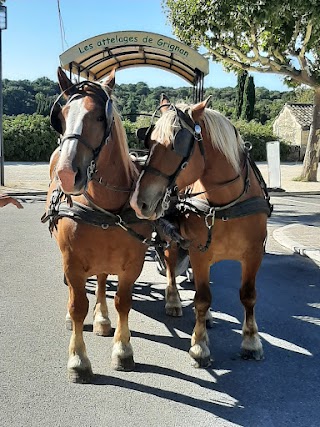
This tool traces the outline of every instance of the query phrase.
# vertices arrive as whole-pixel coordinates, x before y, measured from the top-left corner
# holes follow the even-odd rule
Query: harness
[[[97,206],[91,207],[78,202],[72,201],[71,197],[66,195],[59,189],[55,189],[52,193],[48,210],[44,214],[41,218],[41,222],[45,223],[49,221],[49,229],[51,234],[57,226],[59,219],[66,217],[78,222],[82,222],[86,224],[107,230],[111,227],[119,227],[144,244],[148,246],[153,246],[156,250],[159,249],[163,250],[171,244],[167,241],[163,241],[158,237],[161,232],[176,242],[182,247],[187,248],[188,244],[177,231],[177,229],[167,220],[163,218],[153,221],[139,219],[136,215],[134,210],[127,204],[123,207],[119,213],[113,213]],[[130,226],[139,223],[148,224],[152,230],[156,235],[149,239],[138,233]]]
[[[204,217],[205,224],[208,230],[207,242],[204,246],[199,244],[198,249],[203,252],[207,250],[211,244],[212,234],[211,230],[214,224],[215,218],[225,221],[258,213],[264,213],[270,216],[273,210],[265,181],[254,161],[250,156],[250,151],[252,147],[250,143],[244,143],[244,166],[245,170],[244,185],[241,192],[236,198],[224,205],[214,205],[209,203],[208,200],[200,199],[196,197],[212,190],[207,190],[196,193],[191,193],[188,190],[184,193],[178,193],[175,181],[179,174],[187,165],[197,143],[199,145],[200,153],[204,157],[204,151],[200,125],[193,122],[189,116],[173,105],[169,104],[171,109],[175,109],[181,128],[175,136],[172,148],[182,158],[175,172],[171,175],[167,175],[150,165],[150,154],[144,167],[144,171],[167,179],[168,185],[162,201],[162,208],[165,210],[170,210],[171,214],[181,214],[194,213],[200,217]],[[244,201],[240,202],[241,198],[246,194],[250,186],[249,171],[251,167],[257,180],[262,190],[264,197],[253,197]],[[237,177],[221,185],[227,185],[239,179],[241,175]],[[146,135],[147,139],[151,134],[150,129]],[[183,121],[188,127],[182,126]]]
[[[99,227],[105,230],[111,227],[119,227],[142,242],[143,244],[150,245],[153,241],[142,236],[129,226],[133,224],[142,223],[133,210],[127,204],[118,214],[110,212],[97,206],[86,191],[84,194],[90,206],[73,201],[70,196],[65,195],[59,187],[52,192],[48,210],[41,218],[42,223],[49,221],[49,229],[51,233],[56,226],[59,219],[65,217],[70,218],[76,221]],[[105,130],[101,141],[97,148],[93,149],[83,137],[81,134],[67,134],[60,138],[59,142],[60,148],[67,141],[71,139],[76,139],[88,149],[92,152],[92,159],[90,164],[87,169],[87,182],[91,180],[96,171],[96,161],[100,153],[102,148],[108,141],[110,135],[113,122],[113,110],[112,101],[108,94],[103,90],[99,84],[89,81],[86,81],[76,84],[66,90],[71,94],[68,99],[66,105],[77,99],[87,96],[96,97],[105,107]],[[62,134],[62,126],[58,116],[62,108],[59,102],[61,98],[67,91],[63,91],[55,101],[51,110],[50,117],[51,124],[56,131]],[[115,187],[113,190],[118,191],[124,191],[128,192],[128,189],[124,189]],[[153,230],[155,225],[145,220],[144,223],[148,223]],[[99,178],[98,182],[105,186],[109,186]]]

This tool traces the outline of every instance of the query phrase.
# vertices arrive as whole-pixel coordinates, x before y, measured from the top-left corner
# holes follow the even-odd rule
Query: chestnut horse
[[[267,218],[271,210],[265,184],[261,175],[248,153],[250,147],[244,143],[240,135],[229,120],[216,111],[206,108],[207,100],[191,106],[185,105],[173,106],[166,97],[162,96],[160,108],[162,114],[158,122],[147,130],[145,141],[150,150],[150,154],[138,180],[130,203],[139,218],[154,220],[165,214],[168,207],[178,219],[182,236],[190,242],[189,252],[196,290],[194,299],[196,319],[191,341],[190,354],[201,368],[210,365],[210,353],[206,328],[206,316],[211,303],[211,293],[209,284],[210,266],[218,261],[227,259],[240,261],[242,268],[242,282],[240,290],[240,298],[245,310],[243,327],[242,354],[244,358],[263,359],[263,350],[255,319],[254,308],[256,301],[255,280],[262,260],[267,232]],[[169,283],[166,292],[168,306],[167,314],[180,315],[181,304],[174,277],[174,262],[169,255],[167,262]]]
[[[58,68],[58,79],[62,93],[53,106],[51,114],[51,125],[61,134],[60,147],[52,154],[50,164],[51,182],[47,198],[46,213],[43,218],[43,223],[50,218],[50,227],[62,254],[65,280],[69,288],[68,309],[73,325],[69,348],[68,371],[69,379],[74,382],[89,382],[93,376],[83,337],[83,323],[88,311],[88,301],[85,287],[87,279],[93,275],[98,275],[97,301],[94,311],[93,332],[99,335],[110,335],[111,329],[106,302],[106,279],[108,274],[115,274],[119,277],[115,301],[118,317],[112,353],[112,366],[119,370],[130,370],[134,367],[133,352],[130,342],[130,333],[128,325],[128,317],[132,302],[132,287],[142,270],[149,237],[152,231],[152,224],[148,221],[139,221],[129,205],[129,195],[139,173],[129,154],[125,131],[118,114],[114,107],[111,93],[115,83],[114,70],[103,84],[86,81],[74,84],[69,80],[64,72]],[[62,108],[58,102],[62,97],[66,98],[66,103]]]

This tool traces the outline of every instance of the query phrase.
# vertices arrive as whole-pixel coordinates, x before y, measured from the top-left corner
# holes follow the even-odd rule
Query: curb
[[[276,197],[295,196],[306,196],[310,195],[311,196],[320,195],[320,191],[306,191],[292,192],[286,191],[280,192],[268,191],[270,197]]]
[[[296,228],[302,225],[298,224],[291,224],[286,226],[280,227],[273,231],[273,236],[276,241],[283,246],[302,256],[307,257],[311,259],[320,266],[320,249],[313,246],[308,246],[304,245],[285,235],[286,231],[292,228]],[[318,228],[314,226],[309,226],[305,225],[305,227],[308,227],[316,229]]]

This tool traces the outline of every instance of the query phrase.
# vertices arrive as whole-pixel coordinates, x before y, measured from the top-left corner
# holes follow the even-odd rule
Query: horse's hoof
[[[111,365],[114,370],[121,371],[133,371],[135,367],[135,363],[133,357],[133,355],[130,356],[125,358],[115,357],[112,358]]]
[[[93,323],[93,333],[98,336],[112,336],[113,334],[112,328],[110,323]]]
[[[112,352],[111,361],[111,365],[113,369],[121,371],[130,371],[134,370],[135,365],[133,357],[133,352],[132,347],[130,341],[126,344],[119,341],[114,344]]]
[[[81,369],[71,368],[73,369],[68,369],[68,377],[69,381],[73,383],[86,384],[92,383],[93,378],[94,376],[92,371],[91,368]]]
[[[194,358],[193,356],[194,362],[193,366],[196,368],[202,368],[202,369],[210,367],[211,365],[212,360],[211,360],[210,356],[208,356],[204,358]]]
[[[264,357],[263,348],[262,348],[255,350],[251,350],[241,348],[241,358],[245,360],[254,360],[259,361],[264,359]]]
[[[178,306],[173,307],[175,306],[166,305],[165,308],[166,315],[173,317],[182,317],[183,314],[182,307]]]
[[[193,358],[195,362],[194,366],[198,368],[205,368],[210,367],[211,363],[210,351],[206,343],[202,342],[200,343],[202,344],[196,344],[191,347],[189,351],[189,355]]]

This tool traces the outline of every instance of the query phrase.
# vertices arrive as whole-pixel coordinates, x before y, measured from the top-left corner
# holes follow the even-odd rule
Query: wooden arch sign
[[[113,68],[120,69],[139,66],[148,66],[160,68],[174,73],[184,79],[189,83],[194,86],[194,95],[195,101],[201,100],[203,96],[203,80],[209,71],[209,67],[208,60],[203,56],[193,49],[174,39],[159,34],[146,32],[134,31],[122,31],[102,34],[83,41],[67,50],[60,55],[60,62],[62,67],[71,73],[89,80],[102,80]]]

